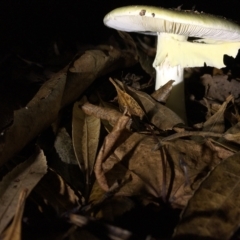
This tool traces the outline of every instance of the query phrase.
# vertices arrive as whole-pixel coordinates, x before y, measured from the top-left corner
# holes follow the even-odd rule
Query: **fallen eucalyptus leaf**
[[[72,124],[72,134],[74,151],[80,167],[85,177],[86,185],[86,194],[88,197],[89,189],[91,185],[91,180],[95,162],[99,141],[100,132],[101,124],[100,119],[92,115],[88,115],[84,113],[84,112],[81,108],[80,102],[76,102],[73,107]]]
[[[22,238],[21,234],[22,230],[22,218],[26,200],[28,191],[27,189],[24,189],[20,192],[16,210],[16,213],[12,222],[10,225],[3,234],[0,235],[0,238],[3,240],[21,240]]]
[[[28,195],[34,187],[47,172],[47,166],[46,159],[42,150],[38,149],[34,155],[24,162],[20,164],[7,174],[0,183],[0,233],[4,229],[9,222],[13,216],[16,208],[18,199],[22,189],[28,189]]]
[[[48,127],[57,117],[58,111],[60,110],[61,104],[62,95],[64,90],[66,78],[66,68],[56,74],[48,81],[44,84],[42,86],[32,100],[28,103],[26,107],[21,109],[14,112],[14,120],[13,125],[5,131],[0,136],[0,166],[6,162],[7,160],[19,151],[31,140],[35,137],[44,129]]]

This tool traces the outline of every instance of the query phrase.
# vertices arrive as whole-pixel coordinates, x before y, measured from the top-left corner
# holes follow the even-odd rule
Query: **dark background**
[[[24,49],[31,45],[38,47],[42,47],[52,41],[58,40],[60,38],[68,42],[78,41],[85,44],[86,43],[97,44],[103,42],[110,34],[111,30],[106,28],[102,22],[104,15],[113,9],[117,7],[128,5],[149,5],[160,6],[168,8],[174,8],[182,4],[182,9],[191,9],[194,5],[196,10],[223,16],[231,19],[235,21],[240,21],[240,4],[238,0],[150,0],[146,1],[140,0],[135,1],[133,0],[109,0],[105,1],[93,0],[70,0],[66,1],[48,0],[24,0],[18,1],[4,0],[0,0],[0,51],[5,52],[11,51],[19,47]]]

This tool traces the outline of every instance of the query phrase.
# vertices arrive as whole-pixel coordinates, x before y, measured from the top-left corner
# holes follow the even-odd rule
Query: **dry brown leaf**
[[[38,92],[25,108],[23,108],[14,112],[14,121],[12,126],[3,133],[0,137],[0,165],[4,164],[6,160],[7,160],[19,151],[31,140],[35,137],[44,129],[48,127],[56,118],[61,106],[61,101],[66,79],[66,69],[64,69],[55,75],[48,81],[42,86]]]
[[[104,107],[105,116],[105,118],[101,118],[101,121],[104,127],[108,133],[112,131],[113,127],[115,124],[118,118],[122,115],[119,111],[119,108],[117,106],[110,103],[104,101],[100,99],[100,106],[103,107]],[[104,119],[107,117],[108,119],[110,117],[112,120],[113,118],[115,119],[114,121],[110,120],[110,121]],[[119,117],[116,116],[120,115],[119,116]],[[107,116],[108,114],[108,117]]]
[[[38,149],[37,148],[37,152],[30,158],[23,163],[19,165],[6,175],[0,183],[0,197],[1,195],[0,202],[0,233],[4,229],[9,222],[13,216],[15,211],[20,192],[24,189],[28,188],[28,195],[31,191],[40,180],[47,171],[47,166],[46,159],[44,155],[42,150]]]
[[[141,107],[144,111],[149,121],[157,127],[162,130],[172,130],[173,126],[183,122],[179,117],[178,115],[168,108],[158,102],[146,93],[141,91],[134,90],[133,88],[128,87],[124,88],[126,89],[127,93],[133,97]]]
[[[74,151],[80,167],[84,174],[87,187],[87,190],[91,184],[91,179],[96,158],[97,151],[99,142],[100,130],[101,124],[99,119],[92,115],[88,115],[84,113],[84,112],[81,108],[81,102],[76,102],[73,107],[72,124],[72,134]],[[88,190],[87,193],[88,196]]]
[[[12,222],[8,228],[6,230],[0,237],[3,240],[21,240],[22,238],[21,234],[22,228],[22,218],[25,205],[25,203],[28,193],[28,189],[24,189],[20,192],[16,210],[16,213]]]
[[[224,135],[220,133],[209,132],[199,131],[187,131],[183,130],[185,131],[181,131],[174,134],[172,134],[159,140],[160,142],[160,143],[173,140],[178,138],[185,137],[190,137],[188,136],[196,137],[194,136],[200,137],[198,136],[205,137],[223,137]],[[176,129],[178,128],[173,128]]]
[[[226,110],[227,105],[233,98],[232,94],[231,96],[230,94],[226,99],[226,100],[221,106],[217,112],[206,121],[203,125],[203,131],[210,132],[223,133],[225,130],[224,114],[225,108]]]
[[[107,183],[102,164],[109,156],[117,145],[117,144],[122,142],[123,141],[128,137],[130,133],[126,131],[126,126],[129,121],[129,117],[124,115],[122,115],[114,127],[111,133],[109,133],[107,137],[105,139],[103,145],[99,151],[96,161],[95,168],[95,174],[99,184],[103,190],[108,191],[110,186]]]
[[[124,85],[122,84],[120,85],[116,84],[120,82],[118,80],[117,83],[112,79],[111,78],[109,79],[114,86],[117,92],[118,96],[118,100],[120,108],[123,112],[126,108],[130,115],[138,116],[141,120],[145,114],[141,107],[139,105],[135,100],[135,99],[130,96],[129,94],[124,91]],[[122,90],[121,88],[122,86]]]
[[[73,208],[79,207],[79,203],[83,199],[79,199],[78,197],[71,188],[65,181],[62,177],[53,170],[49,168],[47,173],[41,180],[37,185],[34,190],[53,207],[59,214],[63,214],[64,213],[70,209],[75,209]]]
[[[239,152],[222,161],[209,175],[202,183],[199,188],[189,202],[183,213],[181,220],[175,231],[174,236],[177,239],[194,239],[202,237],[204,239],[230,239],[234,232],[238,229],[240,220],[240,197],[239,193],[240,189],[239,179],[240,165],[240,154]]]
[[[113,126],[115,125],[118,120],[122,115],[123,114],[116,110],[111,108],[103,107],[91,104],[92,103],[86,102],[81,106],[84,112],[89,115],[94,115],[94,116],[104,120],[106,120]]]
[[[172,86],[174,82],[174,80],[171,80],[169,81],[158,89],[159,90],[154,91],[151,95],[155,100],[162,103],[166,103],[167,99],[169,96],[171,92],[173,86]]]

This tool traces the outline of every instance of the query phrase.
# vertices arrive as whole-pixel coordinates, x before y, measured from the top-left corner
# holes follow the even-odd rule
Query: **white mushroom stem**
[[[172,110],[186,123],[186,116],[185,101],[184,80],[183,82],[184,76],[184,69],[179,65],[172,67],[165,63],[160,66],[156,68],[156,77],[157,81],[155,87],[156,90],[165,84],[163,82],[167,83],[170,80],[174,80],[173,87],[169,96],[167,100],[166,106]]]
[[[170,95],[166,105],[180,116],[186,123],[185,99],[184,94],[184,80],[183,82],[184,68],[187,67],[200,67],[204,66],[204,62],[208,66],[213,66],[219,68],[224,67],[223,60],[223,55],[226,54],[235,57],[240,47],[240,42],[233,42],[229,43],[223,42],[217,42],[211,41],[211,43],[188,42],[186,36],[179,35],[166,33],[159,33],[158,36],[157,51],[155,59],[153,65],[156,70],[156,82],[155,89],[157,89],[166,83],[170,80],[175,80],[172,91]]]
[[[172,66],[171,60],[168,56],[167,52],[164,59],[160,54],[165,50],[161,50],[169,46],[164,46],[164,44],[169,39],[173,38],[177,41],[187,41],[187,37],[179,35],[170,34],[164,33],[158,34],[158,36],[157,50],[158,49],[153,65],[156,70],[156,79],[155,90],[159,89],[162,85],[166,84],[170,80],[174,80],[173,88],[169,97],[166,105],[182,118],[183,122],[186,122],[185,96],[184,87],[183,74],[184,76],[184,68],[179,65]],[[163,59],[160,61],[158,60]]]

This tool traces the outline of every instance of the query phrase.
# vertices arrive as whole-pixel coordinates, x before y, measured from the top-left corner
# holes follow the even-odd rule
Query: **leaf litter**
[[[184,125],[180,118],[170,109],[164,105],[171,91],[173,80],[169,79],[168,83],[157,91],[152,91],[152,80],[155,76],[152,66],[154,46],[149,46],[149,39],[125,33],[119,32],[120,40],[117,36],[111,40],[111,45],[101,45],[85,49],[72,57],[72,61],[62,63],[57,70],[47,69],[50,73],[26,105],[14,111],[13,121],[3,125],[0,140],[0,163],[5,172],[0,183],[1,217],[0,231],[6,239],[19,239],[28,235],[25,229],[36,229],[30,236],[35,238],[38,234],[43,238],[50,237],[35,227],[29,206],[37,213],[33,216],[38,220],[64,224],[64,228],[53,227],[52,234],[63,238],[100,239],[161,239],[165,238],[184,239],[188,237],[205,237],[221,239],[230,239],[237,230],[240,222],[238,211],[238,182],[239,120],[238,79],[215,69],[209,75],[209,69],[204,68],[186,69],[185,74],[188,91],[192,91],[187,103],[189,107],[189,126]],[[31,144],[40,146],[35,157],[25,158],[25,147],[34,148]],[[19,57],[26,64],[43,68],[42,64]],[[136,229],[126,222],[137,214]],[[151,218],[155,213],[158,217],[155,223],[156,229],[150,227]],[[190,114],[195,111],[199,107],[199,118]],[[14,156],[20,157],[23,163],[14,162]],[[191,89],[194,80],[200,86]],[[175,210],[182,210],[181,218],[178,211],[177,216]],[[111,100],[118,99],[118,104]],[[35,166],[34,161],[41,163]]]

